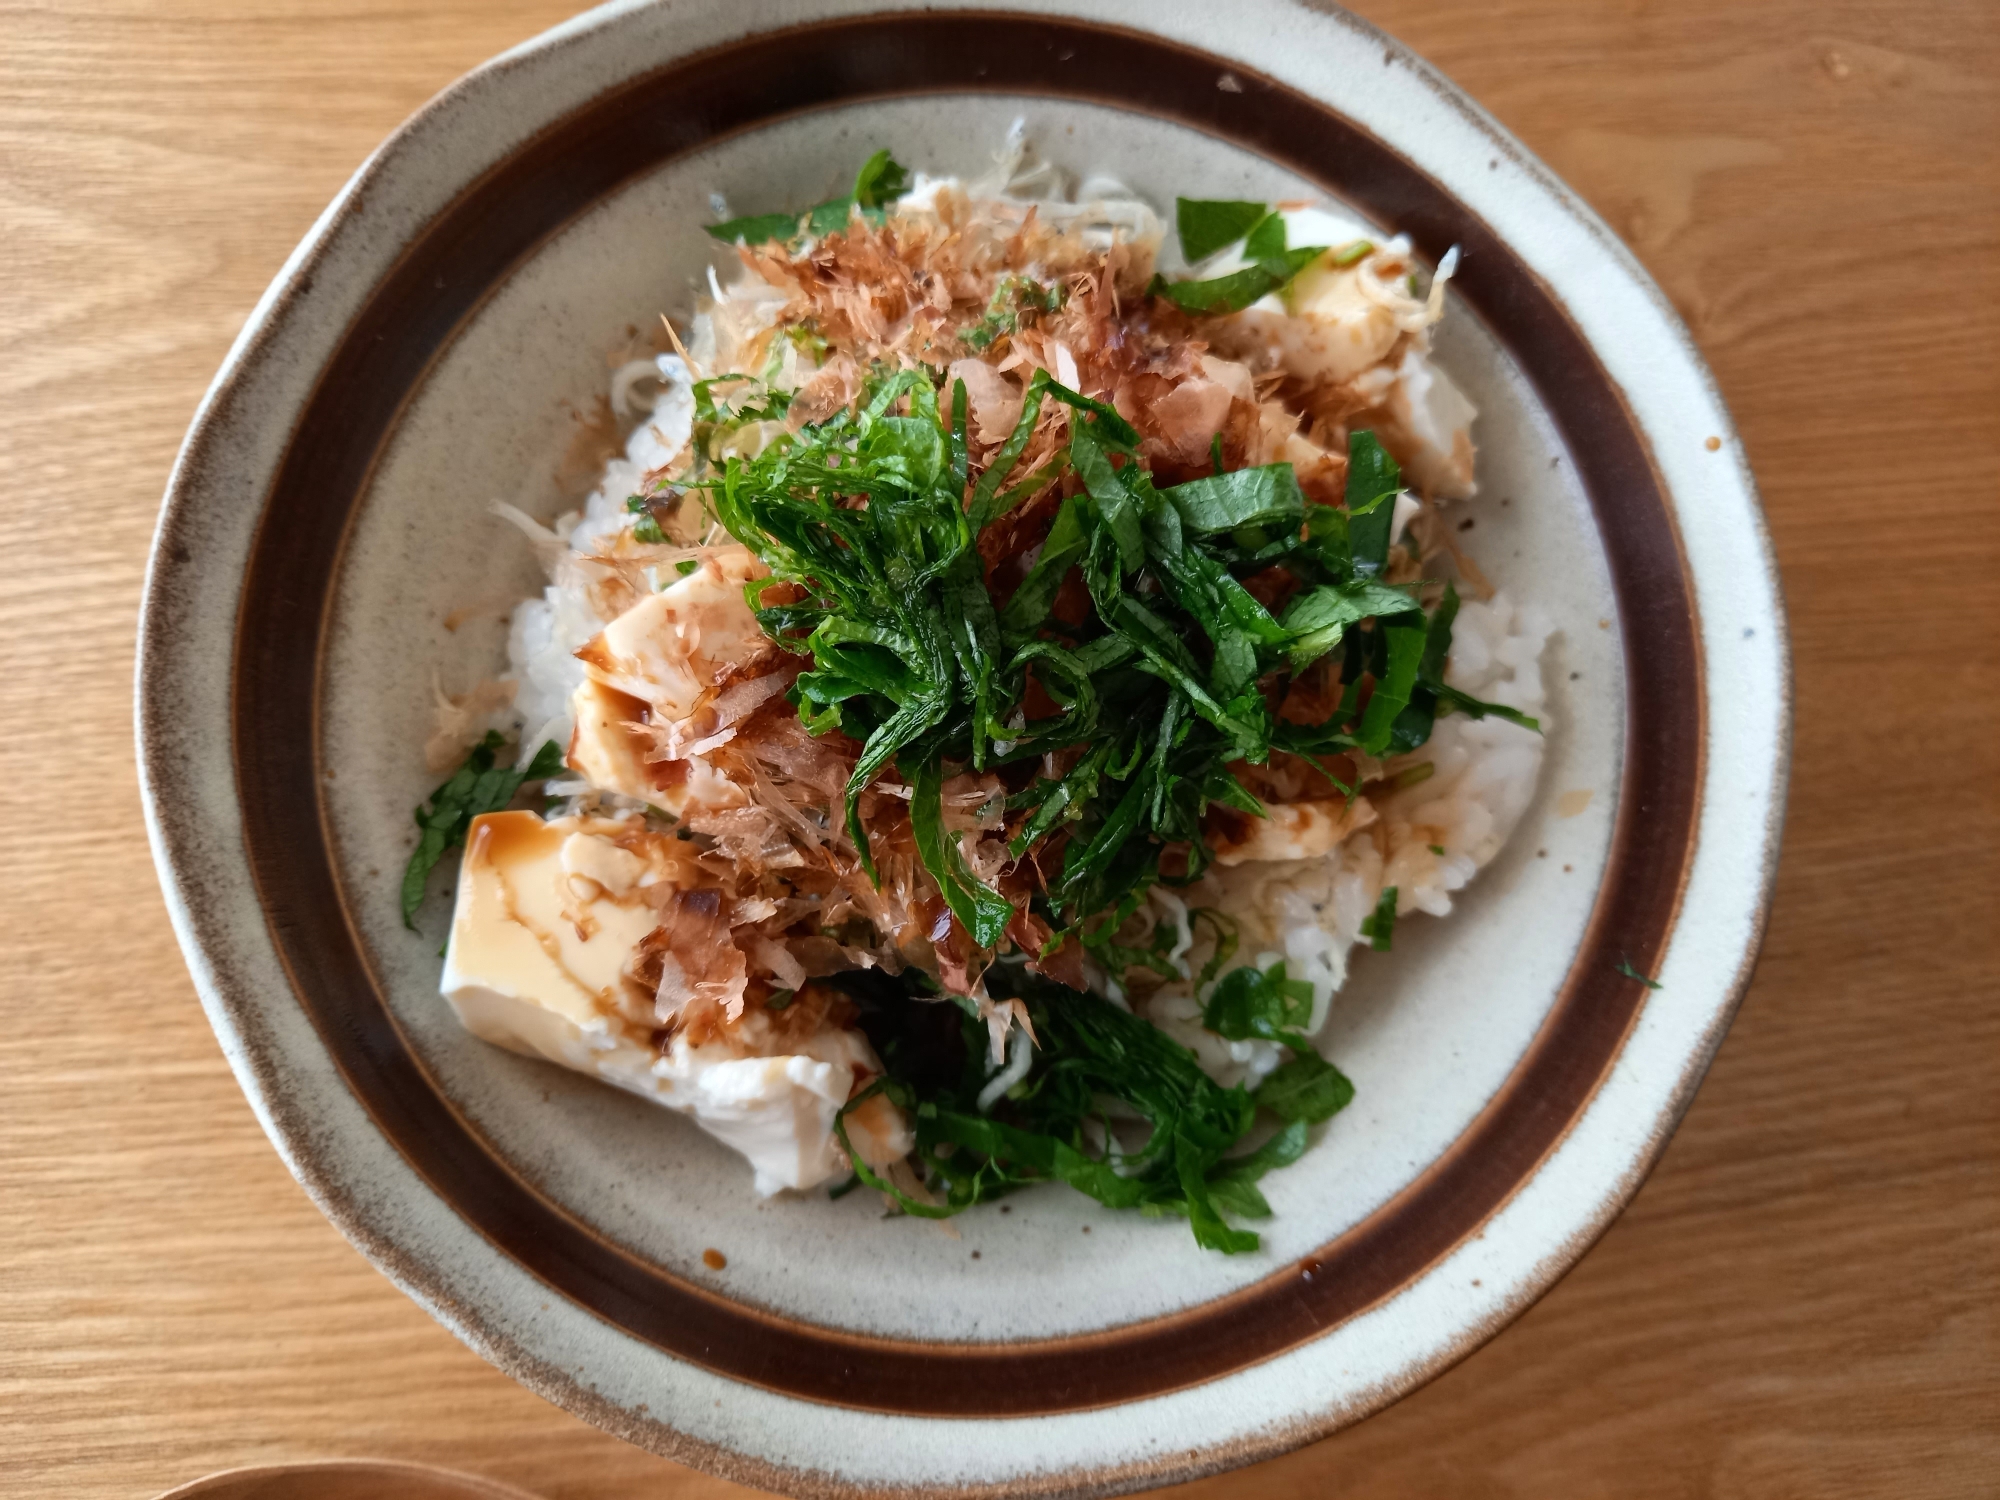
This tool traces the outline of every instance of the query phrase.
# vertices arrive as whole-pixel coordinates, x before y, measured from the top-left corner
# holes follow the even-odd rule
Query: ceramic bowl
[[[155,854],[208,1014],[259,1117],[305,1188],[363,1252],[477,1351],[553,1401],[655,1451],[756,1485],[799,1493],[1116,1493],[1268,1456],[1365,1416],[1466,1354],[1541,1294],[1621,1210],[1686,1107],[1750,974],[1775,862],[1789,723],[1782,609],[1750,477],[1714,385],[1662,296],[1602,224],[1511,138],[1420,59],[1331,6],[1240,0],[1223,28],[1201,4],[1023,0],[1008,12],[873,0],[744,6],[692,0],[594,11],[467,76],[391,137],[332,205],[259,304],[200,411],[172,479],[146,585],[138,736]],[[1462,247],[1439,356],[1482,409],[1474,555],[1493,581],[1556,619],[1548,763],[1524,826],[1447,922],[1408,922],[1391,957],[1363,956],[1326,1041],[1360,1093],[1298,1166],[1271,1179],[1264,1252],[1235,1259],[1196,1252],[1182,1225],[1109,1214],[1059,1189],[1027,1194],[937,1227],[885,1216],[868,1195],[754,1198],[744,1165],[675,1116],[464,1035],[437,994],[442,904],[411,934],[395,910],[435,683],[461,689],[500,667],[506,607],[538,584],[528,551],[487,512],[495,498],[552,516],[586,472],[610,362],[693,297],[714,191],[745,208],[817,201],[879,143],[928,171],[977,171],[1018,116],[1042,154],[1072,172],[1110,172],[1151,198],[1331,196],[1435,258]]]

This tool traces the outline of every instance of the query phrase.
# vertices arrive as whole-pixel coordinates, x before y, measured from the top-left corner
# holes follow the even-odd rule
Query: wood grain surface
[[[1799,716],[1789,831],[1772,928],[1755,986],[1695,1106],[1639,1199],[1573,1273],[1511,1329],[1436,1382],[1360,1427],[1273,1463],[1176,1491],[1189,1497],[1756,1497],[2000,1495],[2000,673],[2000,8],[1975,0],[1370,0],[1362,10],[1446,69],[1589,199],[1632,244],[1693,326],[1739,422],[1769,510],[1792,616]],[[464,69],[564,18],[561,0],[11,0],[0,7],[0,1090],[0,1494],[139,1500],[211,1469],[305,1457],[380,1456],[450,1464],[565,1500],[749,1493],[626,1447],[509,1383],[406,1301],[319,1217],[268,1146],[208,1030],[168,926],[141,830],[130,721],[133,632],[148,540],[170,460],[203,389],[258,294],[340,184],[394,124]]]

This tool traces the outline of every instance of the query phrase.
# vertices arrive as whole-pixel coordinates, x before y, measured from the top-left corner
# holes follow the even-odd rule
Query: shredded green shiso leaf
[[[1268,1218],[1272,1210],[1255,1184],[1269,1171],[1295,1161],[1306,1147],[1308,1126],[1331,1117],[1352,1098],[1352,1085],[1306,1043],[1254,1093],[1214,1083],[1185,1048],[1150,1023],[1096,995],[1074,991],[1003,963],[987,973],[994,994],[1025,1002],[1039,1043],[1028,1074],[994,1107],[982,1104],[986,1027],[965,1007],[909,1005],[893,982],[874,971],[844,976],[889,1072],[848,1104],[840,1119],[879,1091],[911,1113],[927,1195],[919,1199],[876,1173],[849,1147],[857,1177],[918,1217],[943,1218],[1037,1182],[1060,1180],[1109,1207],[1187,1218],[1199,1245],[1227,1253],[1254,1251],[1260,1238],[1226,1220]],[[1261,1107],[1278,1125],[1254,1150],[1237,1149],[1256,1128]],[[848,1148],[844,1123],[836,1123],[839,1139]]]
[[[401,886],[401,913],[405,926],[414,929],[414,917],[425,896],[431,872],[451,848],[461,846],[475,816],[507,809],[524,783],[541,781],[559,773],[563,766],[561,749],[553,740],[542,744],[526,768],[516,769],[498,761],[497,752],[508,742],[496,731],[488,731],[463,763],[413,814],[421,837],[406,866]]]
[[[850,193],[820,203],[804,213],[782,212],[743,216],[707,226],[707,233],[724,243],[755,245],[771,242],[790,242],[809,237],[816,239],[843,229],[857,210],[879,222],[886,206],[909,190],[908,172],[885,150],[879,150],[862,165]]]
[[[1190,313],[1235,312],[1288,285],[1302,270],[1327,250],[1326,246],[1289,247],[1283,215],[1266,204],[1231,200],[1193,200],[1182,198],[1176,204],[1177,229],[1184,259],[1194,266],[1230,245],[1241,242],[1244,267],[1213,278],[1172,281],[1156,275],[1148,289],[1151,295],[1163,297]]]
[[[1391,950],[1398,911],[1399,889],[1395,886],[1390,886],[1381,891],[1375,911],[1361,921],[1360,934],[1369,940],[1373,950],[1386,952]]]

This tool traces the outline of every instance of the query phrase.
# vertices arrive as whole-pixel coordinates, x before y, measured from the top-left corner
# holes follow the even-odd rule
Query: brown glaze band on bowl
[[[1300,93],[1234,69],[1251,103],[1218,91],[1219,60],[1131,32],[1067,21],[986,13],[862,18],[766,34],[680,62],[609,91],[511,154],[419,233],[350,327],[300,419],[259,525],[243,593],[233,680],[233,749],[248,852],[274,941],[302,1002],[354,1092],[405,1158],[470,1224],[545,1283],[626,1332],[711,1371],[798,1397],[877,1410],[956,1417],[1037,1415],[1141,1399],[1213,1378],[1293,1348],[1392,1295],[1475,1231],[1535,1170],[1591,1099],[1643,1005],[1646,991],[1615,968],[1623,960],[1649,968],[1666,945],[1692,851],[1702,776],[1701,666],[1692,600],[1670,511],[1644,441],[1619,394],[1562,306],[1493,232],[1417,168],[1352,123]],[[1393,1202],[1309,1258],[1242,1291],[1171,1316],[1073,1338],[989,1345],[872,1338],[797,1322],[727,1301],[613,1245],[526,1185],[441,1095],[393,1021],[345,909],[319,790],[317,684],[343,542],[402,409],[479,302],[551,234],[638,175],[727,133],[853,99],[969,90],[1078,98],[1174,120],[1243,145],[1316,181],[1402,232],[1433,260],[1455,242],[1464,256],[1454,284],[1539,388],[1578,465],[1602,535],[1625,631],[1629,690],[1623,783],[1609,866],[1586,937],[1541,1033],[1502,1090],[1451,1150]]]

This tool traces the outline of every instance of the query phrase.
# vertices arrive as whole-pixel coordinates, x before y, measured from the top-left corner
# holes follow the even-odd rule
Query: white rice
[[[609,622],[598,614],[571,558],[588,551],[596,541],[632,524],[626,505],[647,472],[666,463],[689,439],[695,405],[687,367],[677,355],[660,355],[640,372],[627,365],[612,380],[614,410],[643,412],[628,438],[623,455],[610,459],[598,487],[588,497],[582,510],[559,517],[548,532],[561,547],[553,556],[549,583],[540,597],[523,601],[513,612],[508,642],[509,674],[518,684],[513,706],[514,726],[520,730],[523,763],[548,739],[567,745],[572,727],[571,698],[584,679],[583,664],[573,654]],[[650,372],[658,390],[642,400],[636,377]]]

